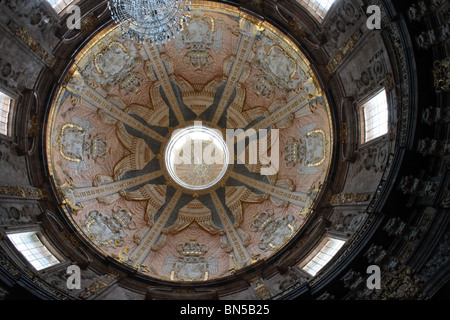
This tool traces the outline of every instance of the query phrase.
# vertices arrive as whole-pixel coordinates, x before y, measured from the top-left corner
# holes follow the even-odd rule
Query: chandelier
[[[183,22],[186,22],[186,11],[190,12],[190,0],[109,0],[109,7],[113,20],[120,25],[123,32],[132,38],[134,38],[141,42],[146,41],[155,44],[164,44],[177,32],[181,30]]]

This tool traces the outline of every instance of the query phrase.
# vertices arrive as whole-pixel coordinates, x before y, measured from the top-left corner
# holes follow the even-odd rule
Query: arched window
[[[0,91],[0,134],[8,136],[12,135],[11,134],[10,122],[11,118],[11,111],[14,103],[14,99],[11,98],[11,97],[4,93]]]
[[[327,13],[335,1],[336,0],[297,0],[298,4],[299,3],[307,9],[317,18],[318,17],[322,21],[325,17]]]
[[[309,255],[307,259],[300,264],[300,267],[305,271],[312,276],[315,276],[336,254],[341,248],[345,242],[345,241],[338,239],[329,237],[325,237],[319,246]]]
[[[77,3],[80,0],[46,0],[50,3],[57,13],[60,13],[66,8],[70,5]]]
[[[43,241],[40,240],[44,238],[39,233],[35,231],[25,232],[8,234],[8,237],[15,247],[26,259],[37,271],[41,270],[57,264],[60,262],[53,253],[49,250],[49,246],[44,245]]]
[[[388,109],[387,98],[385,89],[383,89],[372,97],[372,98],[362,105],[361,108],[360,113],[362,117],[361,121],[361,125],[363,129],[361,131],[363,134],[361,138],[363,144],[384,135],[388,133]]]

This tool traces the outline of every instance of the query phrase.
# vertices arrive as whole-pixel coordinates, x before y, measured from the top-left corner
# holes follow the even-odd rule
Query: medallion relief
[[[90,160],[97,164],[104,164],[110,150],[109,149],[106,139],[106,135],[102,134],[98,134],[93,136],[88,133],[94,129],[90,122],[79,118],[73,117],[72,122],[64,124],[55,139],[55,141],[58,145],[60,155],[68,162],[67,166],[72,169],[77,170],[86,170],[90,169],[92,165]]]
[[[211,274],[217,273],[217,260],[212,256],[207,259],[203,256],[208,252],[208,246],[197,242],[194,239],[193,241],[177,245],[178,257],[172,256],[168,256],[164,263],[163,272],[166,273],[170,273],[170,279],[173,280],[192,281],[207,280]]]
[[[187,52],[184,57],[183,62],[197,69],[201,69],[210,65],[213,63],[213,58],[209,51],[213,49],[216,53],[220,51],[222,46],[222,29],[217,29],[217,22],[210,16],[199,11],[190,13],[192,14],[187,19],[187,23],[183,23],[183,31],[174,37],[174,41],[175,47],[179,50],[185,49]]]
[[[295,217],[292,215],[288,215],[284,217],[275,217],[274,209],[269,209],[257,215],[250,228],[259,233],[259,239],[258,248],[264,251],[273,251],[279,248],[287,242],[295,233]]]
[[[95,211],[91,211],[88,215],[82,226],[83,230],[92,241],[97,245],[101,247],[121,247],[125,244],[124,239],[126,229],[133,230],[137,227],[136,226],[132,219],[131,213],[122,208],[117,208],[110,214],[105,212]]]

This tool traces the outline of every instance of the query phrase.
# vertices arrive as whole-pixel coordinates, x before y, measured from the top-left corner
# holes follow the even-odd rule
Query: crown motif
[[[107,135],[101,134],[92,139],[90,145],[90,154],[92,159],[96,162],[100,162],[101,159],[101,163],[104,163],[107,155],[110,150],[108,147],[106,140],[106,136]]]
[[[194,240],[190,240],[192,241],[182,244],[178,244],[176,248],[180,255],[190,257],[200,257],[204,255],[208,250],[208,246],[203,244],[201,244]]]
[[[192,65],[193,66],[199,69],[205,67],[213,62],[210,54],[203,49],[199,48],[200,47],[196,45],[192,45],[195,49],[188,52],[186,55],[190,60]]]
[[[120,208],[114,211],[113,210],[112,217],[124,228],[128,228],[130,224],[132,221],[131,213],[122,208],[118,207]]]
[[[274,213],[272,209],[267,209],[267,210],[263,212],[258,214],[253,222],[252,221],[251,228],[257,231],[262,231],[267,225],[268,224],[273,221]]]
[[[256,82],[256,89],[259,95],[266,97],[268,97],[272,94],[274,90],[274,86],[269,80],[264,78],[265,77],[259,77]]]
[[[301,161],[301,157],[300,156],[302,147],[299,141],[293,138],[294,137],[289,137],[286,142],[285,148],[282,154],[284,159],[286,168],[290,169],[294,167],[297,163]]]

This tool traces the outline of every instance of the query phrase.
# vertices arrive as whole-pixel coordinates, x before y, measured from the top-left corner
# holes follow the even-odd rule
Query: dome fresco
[[[110,26],[98,34],[79,52],[62,86],[58,88],[50,110],[46,136],[48,168],[56,186],[67,217],[82,236],[101,253],[135,269],[146,276],[169,281],[204,281],[228,276],[236,271],[268,258],[283,248],[302,228],[328,174],[332,153],[333,139],[331,118],[326,97],[319,86],[307,59],[294,43],[273,26],[225,4],[193,1],[191,14],[181,32],[164,46],[153,46],[147,43],[139,43],[123,36],[119,26]],[[228,160],[226,164],[200,162],[187,164],[176,162],[192,158],[176,152],[166,152],[176,132],[184,134],[184,145],[193,147],[192,160],[199,154],[195,148],[196,140],[204,155],[208,145],[215,145],[214,157]],[[208,138],[193,138],[184,129],[201,127]],[[214,132],[222,139],[214,140],[209,132]]]

